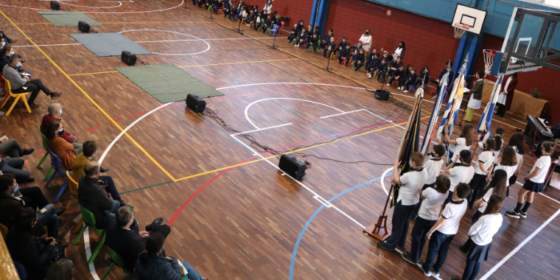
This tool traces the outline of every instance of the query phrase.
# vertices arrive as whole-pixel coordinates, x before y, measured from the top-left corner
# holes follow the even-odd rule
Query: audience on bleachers
[[[61,122],[61,116],[63,111],[61,105],[58,103],[51,103],[48,107],[48,113],[44,115],[40,126],[40,130],[42,134],[46,136],[48,127],[51,122],[56,121]],[[82,148],[82,144],[78,144],[78,137],[71,135],[68,131],[64,130],[60,137],[73,145],[74,149]]]
[[[172,280],[184,280],[186,275],[189,280],[204,280],[205,278],[201,277],[198,272],[185,261],[180,261],[172,257],[166,257],[161,255],[165,238],[166,237],[159,233],[155,233],[146,240],[145,245],[146,250],[139,255],[135,265],[135,273],[139,280],[157,280],[161,279]]]
[[[62,92],[53,92],[43,84],[43,82],[39,79],[30,79],[30,77],[24,76],[17,70],[22,66],[21,56],[15,53],[10,55],[9,60],[9,64],[5,65],[2,69],[2,73],[4,78],[10,82],[12,89],[12,93],[17,93],[32,92],[28,100],[29,106],[32,108],[38,108],[39,104],[34,103],[39,91],[43,91],[47,95],[51,97],[51,100],[55,100],[62,95]]]
[[[119,207],[125,205],[123,201],[116,199],[120,197],[113,183],[112,187],[108,187],[106,181],[100,179],[100,167],[98,161],[91,160],[86,163],[84,167],[84,175],[79,179],[78,197],[78,201],[81,206],[93,213],[96,223],[96,228],[102,229],[106,229],[110,221],[115,219],[115,214]],[[115,194],[111,200],[109,197],[106,188],[114,188],[113,192]]]
[[[108,225],[106,237],[106,242],[110,249],[117,253],[122,259],[124,264],[124,268],[129,271],[133,271],[137,258],[140,253],[145,251],[145,247],[146,241],[151,234],[159,233],[165,238],[170,234],[171,228],[167,225],[163,224],[163,218],[157,218],[149,225],[145,227],[145,231],[140,231],[136,220],[133,213],[133,206],[127,205],[117,209],[115,218]]]

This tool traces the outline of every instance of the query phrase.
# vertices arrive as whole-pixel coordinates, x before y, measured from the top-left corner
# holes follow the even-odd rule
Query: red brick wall
[[[549,101],[549,105],[545,112],[544,116],[554,124],[560,123],[560,72],[546,68],[542,68],[536,71],[521,73],[523,72],[518,73],[518,83],[516,89],[530,94],[531,89],[537,88],[537,89],[544,94],[542,98]],[[485,35],[482,44],[482,49],[492,49],[501,50],[503,39],[492,35]],[[484,61],[482,53],[481,53],[477,62],[476,67],[477,70],[484,70]],[[495,80],[489,74],[488,78]]]
[[[406,49],[404,64],[411,64],[417,68],[421,68],[424,64],[428,66],[432,77],[437,77],[445,66],[445,62],[450,59],[454,61],[460,40],[454,38],[453,29],[449,23],[425,17],[408,12],[361,0],[331,0],[331,4],[326,29],[333,28],[337,42],[344,35],[348,36],[350,43],[355,44],[365,30],[369,28],[373,37],[373,42],[372,46],[377,48],[378,52],[383,48],[391,53],[397,46],[400,41],[405,41]],[[387,10],[391,10],[391,15],[387,16]]]
[[[313,5],[313,0],[277,0],[272,2],[272,10],[277,12],[281,15],[290,17],[290,25],[293,26],[293,24],[298,22],[301,19],[303,19],[307,27],[310,18]],[[245,2],[255,4],[259,6],[259,10],[262,10],[267,0],[245,0]],[[291,27],[286,27],[283,28],[291,31]]]

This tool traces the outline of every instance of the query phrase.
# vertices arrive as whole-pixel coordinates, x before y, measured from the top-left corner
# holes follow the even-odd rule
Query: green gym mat
[[[84,21],[91,26],[103,26],[99,23],[88,16],[81,12],[61,11],[38,11],[37,13],[44,17],[48,21],[55,26],[78,26],[78,21]]]
[[[183,70],[172,64],[160,64],[158,65],[132,66],[130,67],[116,67],[115,69],[125,76],[138,86],[157,100],[162,103],[181,101],[186,99],[187,94],[192,93],[197,95],[201,98],[223,96],[223,94],[211,86],[207,84]]]
[[[114,56],[121,56],[123,49],[137,55],[152,54],[151,52],[125,36],[119,33],[90,33],[86,34],[71,34],[69,35],[93,53],[99,57]]]

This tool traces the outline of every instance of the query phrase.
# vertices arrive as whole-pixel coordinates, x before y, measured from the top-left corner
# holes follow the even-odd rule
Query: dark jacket
[[[106,235],[106,242],[110,249],[116,252],[122,259],[124,263],[124,267],[129,271],[133,271],[136,260],[139,254],[145,250],[145,245],[146,239],[139,235],[138,231],[123,229],[117,226],[115,218],[109,222]],[[159,278],[163,280],[168,278]],[[80,184],[80,190],[82,187]]]
[[[5,65],[9,64],[9,56],[4,55],[0,55],[0,69],[3,69]]]
[[[381,62],[380,62],[377,69],[380,71],[377,73],[385,73],[387,71],[388,65],[389,64],[384,64]]]
[[[393,73],[393,75],[396,79],[396,77],[403,78],[405,73],[405,72],[403,69],[402,71],[399,69],[395,70]]]
[[[454,74],[453,70],[450,70],[448,78],[448,90],[452,89],[452,83]],[[441,82],[446,72],[447,74],[447,68],[444,68],[437,79]]]
[[[6,243],[12,259],[24,265],[28,274],[28,280],[44,280],[48,268],[50,264],[50,260],[55,251],[55,247],[53,245],[47,244],[45,238],[28,239],[17,236],[14,230],[10,230],[6,239]]]
[[[427,85],[428,85],[430,79],[430,75],[428,71],[427,73],[420,73],[419,79],[418,79],[419,81],[417,82],[422,83],[422,80],[426,86]]]
[[[95,217],[97,225],[106,218],[106,211],[111,210],[113,204],[112,200],[108,196],[106,190],[99,185],[98,178],[91,178],[84,175],[79,179],[78,197],[78,201],[80,205],[93,213]]]
[[[0,223],[4,225],[9,228],[13,226],[19,217],[21,213],[25,210],[25,202],[19,198],[9,195],[5,193],[0,193]]]
[[[327,51],[330,48],[331,51],[335,51],[337,46],[335,42],[328,42],[326,46]]]
[[[324,42],[328,43],[330,42],[330,38],[334,36],[331,34],[327,34],[323,39]]]
[[[362,62],[362,64],[365,60],[365,54],[361,54],[359,53],[355,55],[354,58],[355,62]]]
[[[403,66],[402,60],[401,62],[399,62],[395,61],[391,66],[391,68],[394,68],[398,69],[402,66]]]
[[[158,280],[162,279],[169,280],[182,280],[181,273],[181,269],[178,262],[175,258],[170,259],[160,256],[150,256],[147,261],[143,262],[140,261],[140,258],[136,261],[135,272],[139,280]]]
[[[406,77],[406,81],[404,82],[408,85],[414,85],[416,83],[417,77],[416,73],[412,74],[414,73],[409,73]]]

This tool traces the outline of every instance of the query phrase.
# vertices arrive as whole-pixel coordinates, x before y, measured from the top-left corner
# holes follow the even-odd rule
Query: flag
[[[401,140],[401,145],[397,154],[397,161],[401,161],[401,175],[408,172],[411,169],[409,164],[411,153],[419,151],[419,137],[420,133],[421,113],[421,104],[423,96],[423,90],[416,92],[416,100],[411,114],[408,121],[405,131]],[[393,184],[393,198],[391,202],[391,209],[396,204],[396,200],[398,196],[400,186],[396,184]]]
[[[491,138],[490,129],[491,123],[493,116],[496,104],[500,93],[501,87],[503,80],[503,76],[499,76],[498,79],[494,85],[493,91],[488,103],[485,108],[478,125],[477,130],[478,133],[484,136],[482,141],[485,142],[490,136]]]
[[[445,75],[442,78],[439,87],[440,89],[436,96],[436,100],[434,104],[433,110],[428,123],[427,128],[424,135],[422,146],[420,151],[422,154],[426,154],[430,145],[436,123],[437,123],[439,111],[440,111],[444,96],[447,90],[448,83],[448,79],[450,72],[450,67]]]

